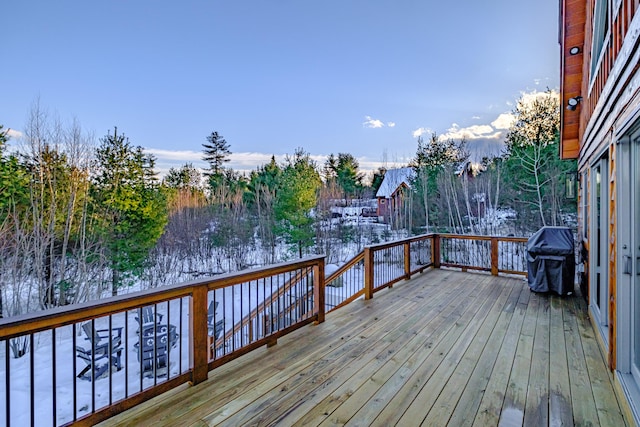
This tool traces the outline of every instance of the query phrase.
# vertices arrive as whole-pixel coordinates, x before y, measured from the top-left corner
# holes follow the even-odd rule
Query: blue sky
[[[416,135],[433,132],[457,138],[464,135],[479,152],[494,149],[504,135],[505,119],[522,93],[559,86],[558,0],[427,1],[269,0],[198,1],[120,0],[86,1],[64,0],[58,1],[8,0],[3,4],[0,46],[2,53],[0,123],[21,133],[34,101],[68,123],[75,118],[99,139],[116,125],[134,143],[155,152],[161,169],[191,161],[200,166],[201,145],[212,131],[218,131],[230,144],[234,169],[253,169],[274,154],[279,158],[301,146],[321,162],[325,155],[347,151],[359,159],[363,169],[371,169],[386,160],[388,166],[401,165],[416,153]]]

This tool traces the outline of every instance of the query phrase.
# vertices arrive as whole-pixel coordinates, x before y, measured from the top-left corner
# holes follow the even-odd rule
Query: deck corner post
[[[208,342],[207,309],[207,302],[208,292],[206,286],[199,286],[194,289],[191,300],[190,307],[191,318],[190,355],[192,370],[191,384],[195,385],[206,380],[208,376],[208,357],[209,353]]]
[[[314,279],[314,310],[317,315],[316,325],[325,321],[325,289],[326,285],[325,276],[325,258],[321,257],[313,267]]]
[[[371,299],[373,298],[374,270],[374,251],[369,247],[365,247],[364,250],[364,293],[365,300]]]
[[[498,238],[496,237],[491,237],[491,274],[495,276],[498,276],[499,269],[498,266]]]
[[[441,250],[441,240],[439,235],[437,234],[433,234],[432,257],[432,263],[434,268],[440,268]]]

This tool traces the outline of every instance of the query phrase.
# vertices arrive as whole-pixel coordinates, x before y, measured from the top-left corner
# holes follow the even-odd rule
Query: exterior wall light
[[[577,106],[582,99],[582,97],[580,96],[575,96],[577,97],[570,98],[567,103],[567,110],[571,110],[572,111],[576,110]]]
[[[571,47],[569,51],[570,55],[577,55],[581,51],[580,47],[576,46],[572,47]]]

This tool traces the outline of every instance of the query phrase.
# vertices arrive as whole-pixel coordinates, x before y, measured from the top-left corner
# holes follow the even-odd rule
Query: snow
[[[410,187],[415,175],[414,169],[410,167],[404,167],[406,168],[390,169],[386,171],[382,182],[376,194],[376,197],[381,198],[390,198],[391,196],[398,188],[403,183]]]
[[[166,380],[168,376],[146,376],[141,374],[139,361],[134,346],[138,341],[137,310],[114,314],[111,318],[113,328],[122,327],[124,332],[122,362],[126,368],[112,373],[111,378],[101,378],[92,382],[75,377],[86,364],[75,356],[73,326],[57,327],[54,337],[51,331],[33,334],[33,346],[35,350],[18,359],[13,358],[7,341],[0,341],[0,384],[10,384],[11,425],[30,425],[33,409],[35,426],[51,426],[55,405],[56,425],[72,421],[75,417],[80,417],[127,396]],[[237,322],[283,283],[285,279],[278,279],[270,290],[266,284],[245,284],[215,291],[215,300],[221,302],[214,320],[225,319],[227,329]],[[326,277],[334,272],[373,238],[378,239],[383,231],[393,240],[402,237],[402,232],[389,233],[388,225],[375,223],[373,218],[362,217],[362,206],[332,207],[332,212],[340,213],[341,218],[333,218],[344,225],[364,224],[371,229],[368,240],[362,232],[357,242],[340,243],[325,268]],[[157,307],[178,329],[179,341],[169,352],[168,377],[172,378],[189,370],[189,298],[180,298]],[[329,309],[362,289],[364,281],[364,267],[361,261],[339,277],[326,291],[326,302]],[[376,267],[376,286],[382,283],[380,278],[401,277],[404,273],[402,262],[396,259],[398,255],[390,252],[385,256],[381,251],[379,259],[381,264]],[[488,211],[481,220],[497,228],[516,214],[511,211]],[[86,348],[91,347],[78,323],[76,330],[75,345]],[[169,276],[176,282],[190,278],[190,270],[183,270],[184,274],[174,271]],[[459,247],[449,255],[463,259],[468,257],[469,248]],[[0,425],[6,420],[6,399],[0,399]],[[514,249],[505,248],[500,258],[507,258],[519,249],[513,244]],[[96,319],[96,328],[108,328],[108,318]],[[220,264],[208,259],[203,266],[215,271]],[[514,269],[522,267],[522,253],[517,253]],[[428,259],[412,259],[412,265],[424,265]],[[237,336],[232,344],[235,348],[244,338]],[[251,306],[246,302],[248,294],[252,297]],[[55,404],[52,389],[55,375]],[[95,406],[92,400],[92,391],[95,391]],[[128,291],[141,287],[139,283]],[[214,293],[210,291],[210,299],[214,298]],[[52,369],[55,352],[55,369]],[[33,395],[34,408],[30,404]],[[483,251],[482,257],[489,256]]]

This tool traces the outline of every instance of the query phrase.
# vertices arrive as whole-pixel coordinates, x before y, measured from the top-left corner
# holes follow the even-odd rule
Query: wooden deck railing
[[[527,275],[526,248],[527,238],[467,235],[441,234],[435,234],[434,241],[436,248],[434,256],[438,263],[437,268],[441,266],[459,268],[464,271],[473,270],[491,272],[492,275],[504,274]]]
[[[206,380],[209,370],[263,345],[273,345],[278,338],[312,322],[324,322],[324,257],[319,256],[288,263],[236,273],[40,312],[0,320],[0,386],[4,391],[0,404],[0,425],[91,425],[187,382],[195,384]],[[286,322],[275,322],[267,329],[248,322],[247,315],[266,303],[276,319],[282,311],[287,313]],[[222,352],[215,354],[210,349],[215,339],[215,322],[222,327],[221,333],[232,330],[231,339],[225,339]],[[26,339],[28,354],[18,359],[11,358],[11,344]],[[302,305],[292,300],[298,295],[309,295]],[[210,306],[215,307],[210,319],[207,314]],[[287,294],[280,292],[286,286]],[[80,354],[90,357],[82,360]]]
[[[322,256],[185,283],[27,315],[0,320],[0,388],[4,388],[5,399],[0,402],[0,422],[8,425],[91,425],[187,382],[195,384],[205,380],[209,371],[258,347],[275,344],[278,338],[312,322],[323,322],[325,314],[360,298],[370,299],[377,292],[428,268],[446,267],[485,271],[494,274],[526,274],[526,238],[440,234],[427,234],[397,241],[369,246],[325,279],[325,264]],[[28,354],[20,359],[11,358],[11,346],[17,342],[27,343]],[[29,372],[28,379],[16,373]]]

